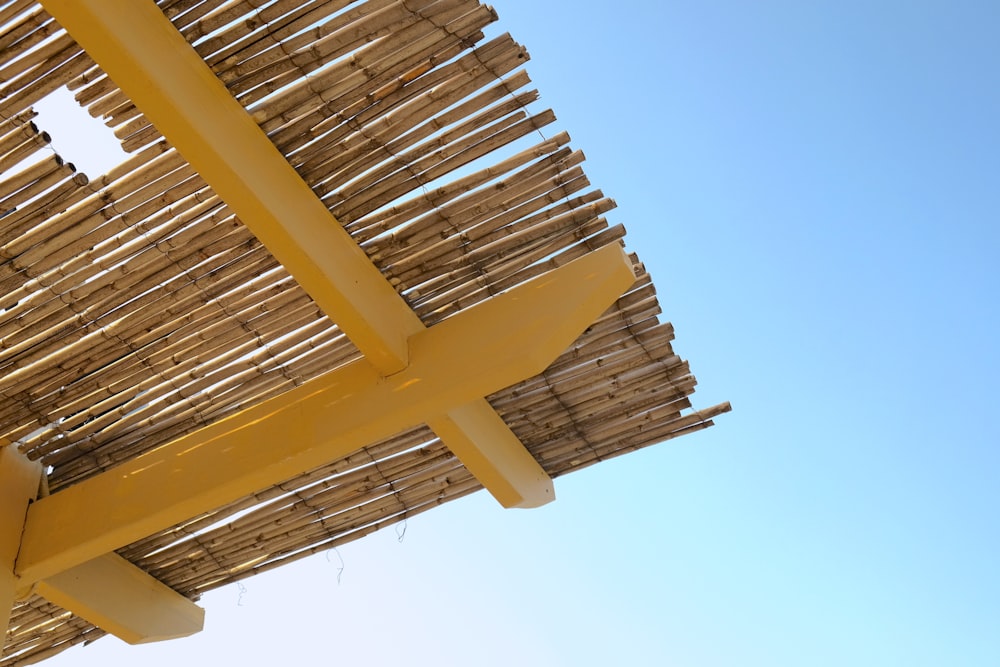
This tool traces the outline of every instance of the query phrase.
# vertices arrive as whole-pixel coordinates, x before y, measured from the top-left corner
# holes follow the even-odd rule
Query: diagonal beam
[[[204,623],[204,610],[117,554],[107,553],[98,557],[38,582],[36,592],[55,604],[72,611],[77,615],[131,644],[145,643],[189,636],[202,630]]]
[[[40,0],[47,10],[59,21],[179,151],[381,373],[390,375],[407,365],[407,339],[426,328],[236,100],[151,0]],[[532,507],[554,499],[552,481],[485,400],[478,397],[456,413],[429,419],[429,424],[476,478],[506,507]],[[464,429],[474,424],[475,434]]]
[[[376,367],[391,372],[401,370],[407,363],[407,337],[423,328],[419,319],[385,280],[363,252],[200,57],[151,0],[41,0],[41,4],[64,27],[183,156]]]
[[[427,415],[442,414],[541,372],[635,280],[631,263],[620,246],[607,246],[465,310],[409,339],[410,364],[402,371],[384,378],[367,359],[360,359],[283,394],[199,430],[112,469],[38,501],[29,508],[15,572],[27,582],[43,579],[175,524],[353,452],[359,448],[425,421]]]

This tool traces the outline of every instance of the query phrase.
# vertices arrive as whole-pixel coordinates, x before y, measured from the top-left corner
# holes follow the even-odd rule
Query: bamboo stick
[[[55,65],[66,60],[81,50],[66,32],[61,32],[55,38],[37,48],[31,49],[32,41],[23,39],[15,44],[4,45],[4,60],[7,64],[0,69],[0,78],[5,84],[0,91],[6,96],[38,79]],[[51,17],[42,9],[26,21],[28,31],[43,32],[42,38],[47,36],[43,28],[46,21],[51,21]]]
[[[40,7],[7,26],[0,35],[0,50],[3,50],[4,59],[8,60],[25,49],[19,43],[52,19],[48,12]],[[3,9],[4,15],[10,17],[5,20],[0,20],[0,25],[6,25],[12,19],[11,8]],[[30,8],[33,3],[17,3],[13,7],[20,12]]]
[[[7,2],[4,7],[0,8],[0,27],[13,21],[16,16],[32,8],[35,4],[35,0],[14,0],[11,2]]]
[[[82,51],[74,44],[56,56],[39,66],[39,70],[45,69],[34,82],[22,88],[0,101],[0,115],[8,116],[24,110],[42,99],[66,83],[74,77],[93,66],[93,62],[86,53]]]

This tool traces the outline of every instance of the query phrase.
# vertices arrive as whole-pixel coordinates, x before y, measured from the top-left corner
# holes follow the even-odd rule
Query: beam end
[[[200,607],[115,553],[109,553],[40,581],[36,590],[40,595],[131,644],[147,643],[189,636],[202,630],[204,623],[204,609]]]
[[[503,507],[533,508],[552,502],[555,498],[552,480],[484,398],[453,409],[444,415],[428,420],[428,425]]]

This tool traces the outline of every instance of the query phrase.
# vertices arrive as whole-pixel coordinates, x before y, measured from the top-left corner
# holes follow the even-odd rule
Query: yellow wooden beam
[[[151,0],[41,0],[41,4],[64,27],[183,156],[376,367],[388,372],[401,370],[407,363],[407,338],[424,326],[243,108]]]
[[[31,461],[5,440],[0,440],[0,632],[6,632],[19,583],[14,573],[15,561],[18,553],[29,503],[34,500],[38,492],[42,472],[40,464]],[[3,644],[3,635],[0,635],[0,649]]]
[[[551,479],[533,457],[520,455],[526,449],[484,398],[452,409],[444,415],[427,419],[427,423],[474,476],[490,490],[494,497],[505,507],[533,508],[554,501],[555,495]]]
[[[469,308],[409,338],[409,367],[385,378],[365,359],[360,359],[296,388],[34,503],[29,510],[15,572],[27,581],[41,580],[172,525],[346,455],[367,444],[389,436],[541,372],[635,280],[631,262],[619,246],[608,246]]]
[[[77,40],[200,174],[382,374],[392,374],[407,365],[407,338],[425,329],[422,323],[229,92],[150,0],[42,0],[42,4]],[[487,403],[478,397],[455,416],[446,416],[429,424],[476,477],[505,506],[532,506],[554,498],[551,480]],[[476,425],[475,438],[460,424]]]
[[[37,582],[36,592],[51,602],[71,611],[77,615],[131,644],[146,643],[188,636],[202,630],[204,623],[204,610],[115,553],[108,553]]]

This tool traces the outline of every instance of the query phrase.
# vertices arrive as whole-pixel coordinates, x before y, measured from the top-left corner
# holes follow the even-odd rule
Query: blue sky
[[[729,399],[735,408],[711,429],[558,479],[558,502],[534,511],[503,511],[483,493],[410,520],[401,542],[392,530],[205,597],[207,630],[191,640],[129,648],[110,638],[51,660],[50,665],[204,664],[206,654],[241,665],[355,662],[370,664],[781,666],[818,665],[1000,665],[1000,544],[996,400],[1000,165],[998,70],[1000,5],[984,1],[593,2],[496,0],[501,25],[533,54],[528,68],[543,98],[588,156],[589,179],[620,204],[610,219],[627,225],[629,247],[640,254],[658,286],[665,317],[677,326],[676,348],[699,377],[698,407]]]

